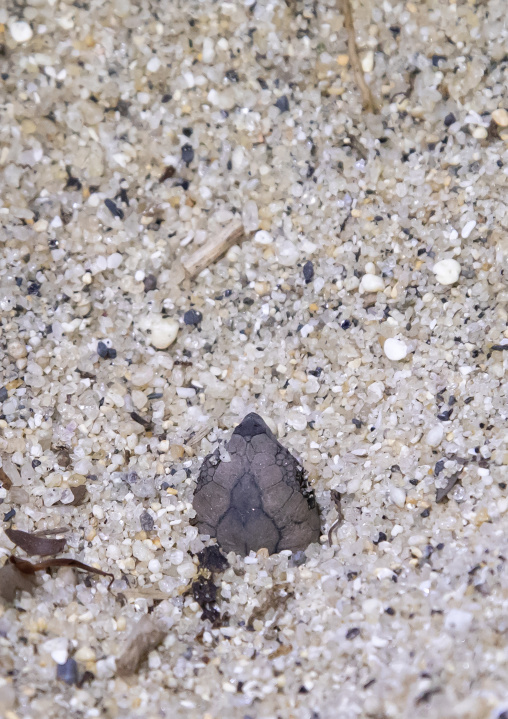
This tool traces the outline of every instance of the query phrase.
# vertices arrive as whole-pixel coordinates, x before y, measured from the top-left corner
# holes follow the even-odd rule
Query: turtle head
[[[272,437],[272,433],[267,425],[261,417],[253,412],[247,415],[235,429],[233,434],[239,435],[243,437],[248,438],[261,434],[266,434]]]

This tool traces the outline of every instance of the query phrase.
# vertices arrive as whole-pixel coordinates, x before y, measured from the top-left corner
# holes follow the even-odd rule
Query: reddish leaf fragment
[[[14,601],[17,590],[22,591],[33,592],[36,586],[35,577],[27,575],[22,572],[15,566],[7,562],[0,570],[0,597],[11,604]]]
[[[57,539],[51,539],[19,530],[9,528],[4,531],[8,538],[17,546],[26,552],[29,556],[36,555],[42,556],[55,555],[63,551],[66,542],[65,538]]]
[[[2,468],[0,468],[0,481],[2,485],[2,487],[8,490],[12,487],[12,482],[11,480]]]
[[[73,558],[55,558],[44,560],[34,565],[28,561],[11,555],[10,562],[18,568],[23,574],[33,574],[36,572],[51,568],[64,567],[70,567],[82,570],[91,573],[111,577],[110,583],[108,585],[108,590],[115,579],[113,574],[93,567]]]

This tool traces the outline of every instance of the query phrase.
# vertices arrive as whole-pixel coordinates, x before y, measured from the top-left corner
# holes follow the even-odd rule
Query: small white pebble
[[[476,225],[476,220],[471,220],[466,223],[462,229],[461,234],[462,239],[467,239]]]
[[[307,421],[305,416],[301,413],[297,411],[289,411],[286,417],[288,424],[298,431],[303,431],[307,425]]]
[[[154,57],[151,57],[146,66],[147,71],[150,73],[155,73],[159,70],[161,66],[161,62],[157,56],[152,56]]]
[[[104,517],[104,510],[98,505],[94,505],[92,509],[92,513],[94,517],[95,517],[99,520],[102,520]]]
[[[395,338],[386,338],[383,349],[387,358],[393,361],[398,361],[403,359],[407,356],[408,352],[408,348],[406,344],[403,340]]]
[[[137,390],[133,390],[131,394],[131,398],[134,405],[136,409],[141,410],[145,406],[147,402],[147,398],[144,392]]]
[[[390,497],[393,503],[400,508],[404,507],[406,499],[406,491],[402,488],[392,486],[390,490]]]
[[[492,119],[495,123],[497,125],[501,127],[508,127],[508,112],[505,108],[500,108],[492,111]]]
[[[87,285],[91,284],[92,280],[92,276],[91,273],[87,272],[85,272],[82,277],[81,280],[83,283],[83,284]]]
[[[32,38],[33,32],[30,26],[27,22],[23,21],[15,21],[9,25],[9,30],[11,35],[13,39],[16,43],[23,43],[28,41]]]
[[[108,256],[107,261],[107,265],[108,269],[117,269],[121,264],[123,260],[123,258],[121,254],[117,252]]]
[[[476,139],[486,139],[488,136],[488,129],[482,126],[478,126],[473,129],[472,136]]]
[[[144,365],[139,367],[134,371],[132,372],[131,379],[132,384],[137,387],[141,387],[146,385],[150,383],[153,379],[154,375],[153,369],[149,366]]]
[[[67,661],[68,655],[68,640],[64,637],[56,637],[46,641],[42,645],[42,650],[50,655],[53,660],[58,664],[63,664]]]
[[[426,436],[426,442],[429,446],[433,447],[437,447],[441,442],[443,438],[444,434],[444,429],[442,425],[436,425],[429,430]]]
[[[47,220],[43,219],[39,219],[33,226],[33,230],[37,232],[43,232],[47,230],[48,228],[48,224]]]
[[[460,264],[455,260],[450,258],[448,259],[440,260],[434,265],[433,269],[437,282],[443,285],[450,285],[456,283],[459,279],[461,268]]]
[[[264,230],[258,230],[254,236],[254,242],[263,245],[268,245],[273,242],[273,238],[270,233]]]
[[[179,325],[177,321],[173,319],[154,316],[150,318],[149,327],[151,331],[150,343],[158,349],[166,349],[175,341],[179,330]]]
[[[79,648],[75,654],[74,659],[79,662],[95,661],[96,657],[95,651],[90,647],[85,645]]]
[[[202,55],[202,59],[203,63],[208,64],[213,63],[215,56],[215,52],[214,41],[209,37],[205,37],[203,42]]]
[[[364,56],[362,57],[361,62],[363,72],[368,73],[372,72],[374,65],[374,53],[371,49],[370,51],[366,52]]]
[[[13,340],[7,344],[7,352],[10,357],[16,360],[27,356],[27,352],[25,344],[18,340]]]
[[[369,293],[373,293],[382,292],[385,287],[382,277],[370,273],[366,273],[362,278],[360,284],[360,292]]]
[[[467,631],[472,623],[473,617],[473,613],[458,609],[451,609],[447,614],[444,622],[445,628],[460,631]]]
[[[281,247],[278,249],[277,256],[278,262],[282,265],[286,267],[290,267],[296,265],[299,257],[299,252],[295,245],[292,242],[288,241],[283,243]]]

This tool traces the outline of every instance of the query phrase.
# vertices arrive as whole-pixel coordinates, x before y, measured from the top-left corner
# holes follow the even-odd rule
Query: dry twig
[[[243,224],[237,220],[233,220],[229,225],[224,228],[188,257],[182,264],[186,273],[190,278],[194,278],[207,267],[218,259],[243,237],[244,231]]]
[[[350,0],[341,0],[344,19],[344,26],[348,35],[348,51],[355,78],[361,92],[364,110],[367,112],[376,113],[377,107],[370,89],[365,79],[356,44],[356,38],[352,10]]]
[[[341,504],[341,494],[335,490],[331,490],[331,498],[335,505],[338,517],[336,521],[332,524],[328,532],[328,541],[330,546],[332,546],[332,535],[335,530],[342,524],[343,520],[343,516]]]
[[[168,632],[164,625],[151,615],[143,615],[131,631],[122,655],[116,661],[117,673],[121,676],[127,676],[135,673],[141,663],[151,651],[157,647],[164,639]]]

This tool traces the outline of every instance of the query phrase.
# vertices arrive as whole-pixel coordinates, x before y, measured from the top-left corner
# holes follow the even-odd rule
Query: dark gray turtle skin
[[[304,550],[310,543],[320,541],[320,518],[313,492],[306,486],[301,465],[278,441],[261,417],[255,413],[249,413],[236,428],[226,448],[230,456],[230,462],[221,461],[218,449],[203,460],[193,500],[199,532],[217,538],[218,543],[225,552],[233,551],[243,556],[266,547],[270,554],[285,550]]]

